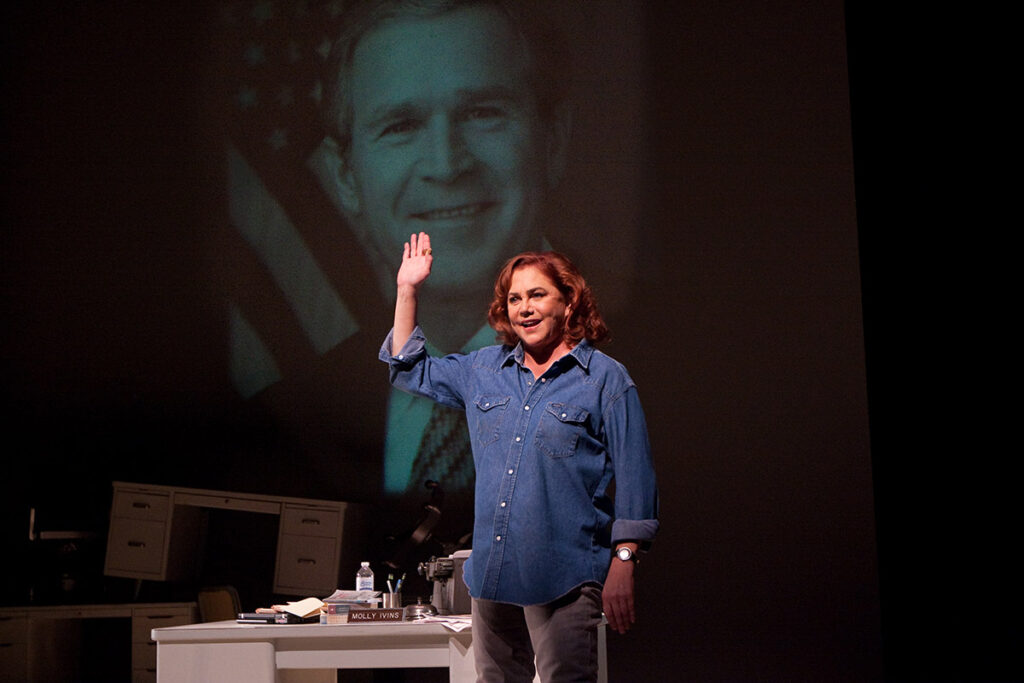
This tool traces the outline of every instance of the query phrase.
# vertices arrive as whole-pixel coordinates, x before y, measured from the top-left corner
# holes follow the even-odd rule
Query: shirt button
[[[507,504],[507,503],[503,501],[503,502],[500,503],[500,507],[505,508]]]
[[[561,415],[561,419],[562,417],[563,419],[567,417],[566,413],[562,413]]]
[[[516,442],[520,442],[521,441],[521,437],[517,436],[515,439]]]
[[[546,378],[542,378],[539,380],[543,383],[546,382]]]
[[[404,359],[404,355],[400,354],[396,357],[400,360]]]
[[[497,536],[496,537],[496,541],[501,541],[501,536],[499,535]]]
[[[509,475],[513,474],[513,469],[509,469],[508,472]]]
[[[524,406],[524,410],[528,411],[529,409],[530,411],[530,407],[531,406],[528,405]]]

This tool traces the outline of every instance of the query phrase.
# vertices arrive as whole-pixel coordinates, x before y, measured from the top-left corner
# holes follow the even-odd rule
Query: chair
[[[241,609],[239,596],[236,589],[228,584],[221,586],[210,586],[201,588],[198,593],[198,605],[201,622],[206,622],[230,620],[235,620]]]

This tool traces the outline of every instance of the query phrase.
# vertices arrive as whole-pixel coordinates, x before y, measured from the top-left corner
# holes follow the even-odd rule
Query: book
[[[248,612],[238,613],[236,623],[257,624],[284,624],[307,623],[319,621],[319,613],[308,617],[300,617],[290,613],[284,612],[276,612],[259,611],[255,612]]]
[[[331,595],[323,599],[323,603],[348,604],[355,606],[369,606],[378,604],[380,602],[381,592],[364,590],[360,591],[346,590],[338,589]]]

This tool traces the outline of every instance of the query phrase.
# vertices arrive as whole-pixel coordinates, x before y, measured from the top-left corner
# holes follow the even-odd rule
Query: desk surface
[[[435,621],[428,623],[411,621],[393,622],[373,622],[338,624],[307,623],[303,624],[241,624],[230,620],[153,629],[152,637],[157,643],[214,642],[232,641],[303,640],[314,639],[319,642],[325,639],[337,638],[352,639],[367,638],[378,639],[382,637],[397,638],[405,640],[426,639],[444,641],[460,634]],[[467,628],[460,632],[468,634],[471,629]]]

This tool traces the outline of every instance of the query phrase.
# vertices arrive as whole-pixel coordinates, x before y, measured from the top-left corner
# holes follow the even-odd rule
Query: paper
[[[323,601],[314,597],[310,597],[302,600],[289,602],[284,605],[275,605],[271,608],[277,612],[283,612],[291,614],[301,618],[308,618],[319,614],[324,605]]]
[[[417,619],[415,621],[421,623],[439,623],[451,630],[455,632],[460,632],[470,627],[472,622],[470,615],[462,616],[450,615],[448,616],[430,616]]]

